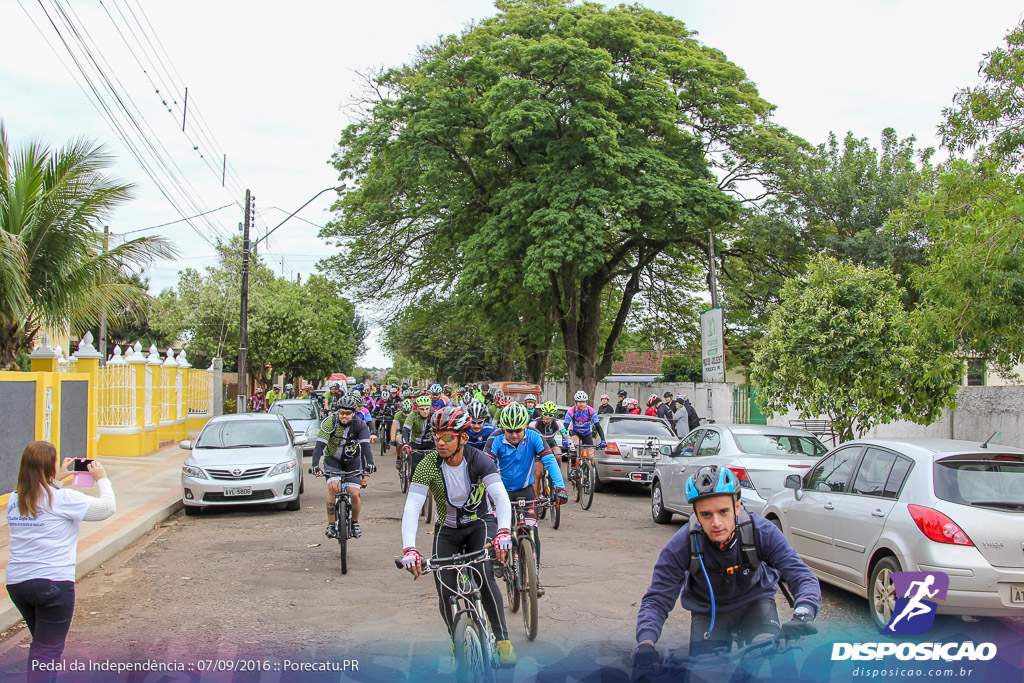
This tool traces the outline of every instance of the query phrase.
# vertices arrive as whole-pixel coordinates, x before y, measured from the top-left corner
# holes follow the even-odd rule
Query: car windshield
[[[289,443],[288,435],[282,424],[277,420],[247,420],[239,419],[209,423],[202,431],[195,445],[196,448],[228,448],[249,447],[284,446]]]
[[[276,414],[280,414],[287,420],[315,420],[314,408],[311,403],[306,402],[304,403],[289,403],[285,404],[275,403],[268,412]]]
[[[934,489],[937,497],[950,502],[983,506],[991,504],[996,507],[1000,504],[1018,506],[1024,505],[1024,463],[1019,460],[998,460],[988,459],[966,460],[947,459],[934,463]]]
[[[610,420],[607,430],[609,436],[627,437],[631,436],[640,437],[655,436],[674,441],[678,438],[662,420],[624,419]]]
[[[827,452],[827,448],[814,436],[805,436],[765,434],[746,434],[734,433],[740,452],[751,455],[778,456],[804,456],[816,458]]]

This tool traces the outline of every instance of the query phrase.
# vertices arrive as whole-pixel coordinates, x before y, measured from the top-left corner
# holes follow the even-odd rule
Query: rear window
[[[657,420],[618,419],[610,421],[607,429],[608,435],[623,436],[634,436],[638,437],[655,436],[675,441],[678,437],[673,433],[663,421]]]
[[[985,507],[1024,509],[1024,462],[1013,461],[947,459],[934,463],[934,488],[936,496],[941,499],[960,504],[972,504]]]
[[[269,412],[273,414],[281,414],[286,420],[314,420],[316,417],[312,403],[294,403],[284,404],[276,403],[270,407]]]
[[[804,456],[818,458],[829,450],[815,437],[810,437],[787,435],[755,434],[743,434],[733,433],[741,453],[753,455],[776,456]]]
[[[289,444],[289,436],[281,423],[277,420],[262,420],[258,421],[241,419],[209,423],[202,431],[195,445],[198,448],[223,448],[244,447],[283,446]]]

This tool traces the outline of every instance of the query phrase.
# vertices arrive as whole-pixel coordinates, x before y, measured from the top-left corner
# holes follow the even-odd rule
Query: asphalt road
[[[443,672],[449,664],[449,640],[438,612],[433,580],[414,580],[394,567],[393,558],[401,553],[400,518],[404,500],[389,455],[363,492],[362,538],[350,542],[348,575],[341,576],[337,543],[324,537],[326,484],[308,475],[300,512],[290,512],[263,506],[208,511],[197,517],[177,515],[77,585],[76,613],[65,655],[69,659],[159,660],[163,661],[226,660],[249,657],[317,661],[351,654],[402,675],[414,665]],[[624,483],[596,495],[592,510],[584,511],[574,504],[564,507],[560,530],[542,521],[542,579],[548,594],[540,600],[540,634],[534,642],[527,641],[520,616],[506,612],[512,641],[521,659],[514,678],[525,680],[540,668],[570,656],[613,666],[621,664],[633,649],[636,612],[659,551],[681,524],[657,525],[650,518],[648,489]],[[819,622],[823,639],[877,637],[868,616],[866,601],[826,586]],[[0,643],[0,659],[6,673],[15,672],[30,639],[24,628],[6,633]],[[666,625],[661,643],[668,647],[683,646],[688,638],[689,613],[677,607]],[[421,525],[417,545],[429,549],[430,538]],[[791,610],[779,596],[779,616],[787,620]]]

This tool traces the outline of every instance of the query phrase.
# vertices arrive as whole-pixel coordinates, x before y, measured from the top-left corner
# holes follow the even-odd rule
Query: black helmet
[[[627,396],[628,395],[626,391],[624,389],[620,389],[619,391],[618,389],[617,395],[618,397],[623,398]]]
[[[358,405],[354,397],[350,395],[345,395],[339,399],[337,404],[340,409],[354,411],[358,409]]]
[[[488,392],[490,388],[489,384],[485,383],[483,384],[482,384],[480,388],[484,393]]]

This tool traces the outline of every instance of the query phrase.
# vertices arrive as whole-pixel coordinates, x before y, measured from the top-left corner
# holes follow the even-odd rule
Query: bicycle
[[[596,466],[593,454],[596,447],[592,445],[580,445],[575,453],[570,452],[570,465],[567,477],[570,483],[575,501],[580,503],[582,509],[589,510],[592,505],[596,480]],[[575,458],[575,466],[572,465]]]
[[[483,605],[481,591],[484,580],[482,565],[495,561],[490,547],[470,553],[458,554],[445,558],[434,557],[425,560],[422,566],[424,574],[445,569],[456,570],[455,586],[444,585],[455,593],[450,599],[451,608],[455,610],[453,633],[454,652],[456,663],[456,675],[459,680],[472,681],[494,681],[494,671],[499,667],[495,636],[489,625]],[[402,558],[395,558],[396,567],[402,569]]]
[[[428,453],[432,452],[433,449],[414,449],[410,447],[407,449],[403,446],[401,455],[402,461],[399,470],[399,476],[402,493],[405,493],[411,483],[411,479],[414,472],[411,455],[414,453],[421,455],[420,459]],[[428,525],[436,521],[436,511],[433,496],[428,493],[426,500],[420,514]]]
[[[376,419],[376,432],[378,440],[380,444],[380,456],[383,457],[388,451],[390,444],[390,429],[391,419],[383,416]]]
[[[340,556],[341,574],[347,574],[347,540],[354,537],[351,503],[351,496],[345,483],[346,478],[355,475],[363,475],[362,469],[345,472],[329,473],[333,476],[338,476],[342,477],[341,488],[335,499],[335,530],[340,549]],[[327,476],[320,468],[309,467],[309,473],[315,476]],[[345,521],[344,525],[340,524],[341,519]]]
[[[792,666],[792,676],[796,676],[795,661],[774,663],[774,658],[802,648],[793,644],[799,637],[786,637],[782,635],[769,636],[746,644],[736,632],[732,632],[730,646],[715,649],[712,653],[695,656],[677,654],[672,649],[656,670],[634,670],[633,682],[648,681],[680,681],[684,682],[713,680],[734,683],[762,680],[761,676],[757,675],[767,662],[771,664],[773,678],[777,678],[783,671],[775,671],[786,666]],[[808,635],[816,634],[817,628],[808,623]],[[735,643],[736,649],[731,649]]]
[[[538,519],[544,519],[547,515],[547,510],[550,509],[550,519],[553,529],[558,529],[560,525],[560,505],[555,494],[553,481],[550,474],[545,468],[540,487],[539,498],[548,500],[550,505],[544,506],[540,506],[538,510]]]
[[[513,548],[506,556],[505,562],[501,569],[501,574],[505,581],[507,595],[511,612],[516,613],[521,607],[524,624],[528,639],[532,641],[536,638],[538,630],[538,570],[530,526],[526,524],[525,516],[527,507],[534,505],[538,507],[549,505],[548,499],[539,498],[532,500],[519,499],[512,501],[513,523]]]

